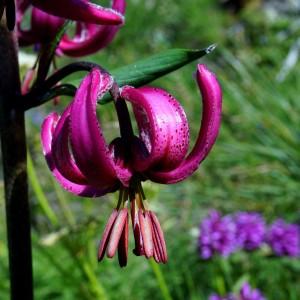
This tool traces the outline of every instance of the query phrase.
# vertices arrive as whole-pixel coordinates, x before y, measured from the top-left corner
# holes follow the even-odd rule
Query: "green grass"
[[[284,43],[278,37],[283,32],[288,32],[294,22],[292,17],[269,21],[260,9],[246,9],[240,16],[240,21],[245,27],[237,27],[237,19],[226,12],[219,9],[213,1],[153,1],[128,1],[127,22],[116,40],[104,51],[88,59],[104,65],[108,69],[112,69],[172,47],[202,48],[212,43],[218,43],[218,49],[203,60],[218,76],[223,87],[224,101],[222,129],[218,140],[211,154],[198,171],[185,182],[169,186],[145,183],[145,191],[151,207],[157,214],[164,229],[168,247],[169,261],[167,265],[155,267],[143,258],[134,256],[129,250],[129,261],[127,269],[119,269],[116,259],[106,259],[99,265],[96,260],[97,245],[106,221],[117,200],[117,195],[108,195],[99,199],[81,199],[62,190],[52,178],[42,155],[39,138],[40,121],[49,111],[62,109],[69,99],[64,99],[57,108],[50,103],[27,114],[28,143],[33,164],[29,166],[35,287],[36,299],[129,299],[180,299],[205,300],[212,291],[223,293],[238,290],[244,280],[261,289],[269,300],[295,300],[300,298],[300,261],[295,259],[270,257],[264,249],[251,254],[239,252],[226,259],[216,258],[207,262],[200,259],[197,252],[197,231],[199,223],[212,207],[228,214],[240,210],[253,210],[262,213],[270,223],[279,216],[291,222],[299,222],[300,138],[300,103],[299,99],[300,73],[299,63],[292,69],[283,82],[277,82],[276,77],[298,31],[291,31]],[[196,64],[192,64],[152,84],[165,88],[178,98],[186,110],[194,141],[198,131],[201,109],[198,90],[192,76]],[[4,214],[0,221],[0,299],[9,299],[9,289]],[[115,116],[111,105],[106,105],[99,110],[108,137],[116,133]],[[4,200],[1,196],[0,207],[4,212]],[[58,61],[61,65],[71,60]]]

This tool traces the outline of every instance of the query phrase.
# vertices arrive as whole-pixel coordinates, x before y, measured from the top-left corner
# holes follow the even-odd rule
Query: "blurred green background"
[[[252,253],[238,252],[225,259],[216,257],[209,261],[201,260],[197,251],[198,228],[200,222],[212,207],[226,213],[247,210],[261,212],[269,223],[280,216],[290,222],[299,223],[300,165],[300,72],[298,58],[300,47],[300,5],[295,1],[231,1],[203,0],[157,1],[127,0],[126,24],[108,48],[86,59],[100,64],[109,70],[122,66],[169,48],[203,48],[215,42],[219,45],[213,53],[202,59],[217,75],[223,87],[224,99],[222,128],[214,149],[198,171],[190,178],[180,184],[165,186],[148,182],[144,185],[150,208],[156,212],[164,230],[168,248],[169,261],[167,265],[155,265],[143,258],[134,256],[130,249],[128,267],[120,270],[116,258],[112,260],[106,259],[99,265],[96,259],[97,246],[106,221],[116,203],[117,195],[108,195],[99,199],[83,199],[72,195],[61,189],[51,176],[42,154],[39,134],[41,122],[48,112],[63,109],[70,99],[62,99],[58,107],[50,103],[27,112],[27,133],[30,158],[28,167],[30,186],[35,294],[37,299],[126,299],[130,300],[141,299],[207,299],[210,293],[215,292],[222,294],[239,289],[243,281],[248,280],[252,286],[260,288],[268,300],[300,300],[300,263],[298,259],[270,257],[263,250]],[[186,110],[192,134],[191,146],[198,132],[201,113],[200,96],[192,75],[195,71],[195,62],[151,84],[165,88],[180,101]],[[0,219],[0,299],[9,299],[9,289],[3,191],[3,179],[0,183],[0,204],[2,215]],[[108,141],[119,133],[113,106],[109,104],[99,109]],[[62,65],[74,59],[57,59],[58,65]]]

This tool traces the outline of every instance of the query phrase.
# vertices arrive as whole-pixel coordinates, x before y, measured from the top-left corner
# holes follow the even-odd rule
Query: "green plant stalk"
[[[162,297],[162,299],[167,300],[172,300],[172,298],[169,290],[162,272],[160,266],[151,258],[148,260],[150,265],[154,273],[159,287],[161,291]]]
[[[109,298],[108,297],[104,288],[99,279],[96,275],[92,268],[91,263],[85,261],[85,258],[82,259],[79,254],[77,248],[76,250],[73,246],[72,241],[67,238],[64,241],[64,246],[66,250],[67,251],[74,262],[78,267],[84,279],[88,281],[90,285],[91,289],[95,296],[96,295],[97,295],[97,299],[101,300],[105,300]]]
[[[231,274],[231,266],[229,261],[228,258],[220,259],[219,260],[219,264],[221,271],[224,275],[224,277],[228,286],[230,287],[233,286],[233,282]]]
[[[99,300],[107,300],[108,298],[107,299],[106,293],[104,289],[96,275],[89,262],[81,261],[82,267],[86,275],[90,282],[92,290]]]
[[[76,219],[69,206],[65,198],[62,190],[60,186],[59,187],[52,176],[51,178],[53,187],[55,191],[56,196],[61,209],[68,224],[68,225],[72,227],[76,225]]]
[[[27,174],[26,165],[26,141],[24,115],[24,111],[18,108],[17,103],[17,97],[20,93],[20,85],[19,70],[15,37],[13,33],[8,31],[2,19],[0,27],[0,117],[1,139],[5,193],[7,232],[9,259],[10,281],[11,299],[14,300],[22,299],[33,300],[33,281],[31,243],[30,224],[30,212],[28,194]]]
[[[44,193],[37,176],[32,160],[30,153],[28,151],[27,158],[28,177],[31,185],[35,194],[39,204],[41,207],[43,211],[50,221],[52,225],[57,226],[58,224],[58,220],[56,215],[49,204],[48,200]]]
[[[49,204],[46,196],[44,193],[37,176],[30,153],[29,152],[27,156],[28,166],[28,177],[36,197],[42,209],[49,220],[53,226],[59,226],[59,221],[57,217]],[[78,265],[90,282],[90,284],[94,294],[96,295],[98,300],[99,299],[103,300],[107,299],[105,291],[103,287],[97,278],[90,264],[80,259],[77,259]],[[65,203],[63,195],[57,195],[66,217],[71,226],[75,224],[75,219],[72,213],[69,209],[66,203]],[[55,191],[59,193],[58,190]]]

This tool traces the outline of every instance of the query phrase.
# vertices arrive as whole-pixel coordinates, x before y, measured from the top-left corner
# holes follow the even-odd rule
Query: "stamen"
[[[101,243],[100,241],[98,252],[98,260],[99,262],[103,259],[107,246],[109,239],[110,233],[111,235],[112,228],[118,215],[118,210],[116,209],[114,209],[105,227],[104,232],[102,236]]]
[[[121,237],[119,242],[118,249],[118,258],[120,267],[124,267],[127,265],[128,249],[128,222],[128,216],[125,221],[125,225],[124,225]]]
[[[121,187],[120,191],[117,208],[113,211],[105,228],[102,240],[99,247],[98,256],[99,262],[103,259],[105,251],[109,258],[112,258],[118,249],[118,258],[120,267],[124,267],[127,265],[128,249],[128,241],[129,213],[127,207],[130,204],[130,211],[135,242],[135,246],[133,253],[138,256],[144,256],[148,259],[153,257],[157,263],[167,263],[167,251],[163,233],[158,220],[155,214],[149,210],[142,188],[139,182],[137,182],[128,188]]]
[[[165,241],[163,232],[160,225],[158,220],[156,216],[153,212],[150,211],[149,213],[150,215],[153,232],[152,232],[155,237],[155,239],[153,240],[157,241],[157,247],[163,263],[166,263],[168,258],[167,257],[167,253]]]
[[[144,251],[143,249],[141,233],[138,217],[138,212],[136,209],[136,204],[135,199],[131,201],[131,212],[132,226],[134,235],[135,243],[135,248],[133,251],[134,254],[138,256],[144,255]]]
[[[124,208],[120,210],[117,217],[115,221],[111,232],[109,241],[107,247],[107,255],[110,259],[111,258],[114,256],[118,246],[123,229],[126,222],[126,219],[128,219],[128,212],[127,208]]]
[[[139,209],[138,215],[141,232],[143,243],[144,252],[147,259],[153,256],[153,248],[154,248],[153,244],[152,233],[151,222],[149,214],[147,211],[143,213],[142,209]]]
[[[162,257],[160,252],[158,239],[156,235],[155,234],[153,227],[152,226],[153,233],[153,237],[154,251],[153,256],[156,262],[158,263],[162,262]]]

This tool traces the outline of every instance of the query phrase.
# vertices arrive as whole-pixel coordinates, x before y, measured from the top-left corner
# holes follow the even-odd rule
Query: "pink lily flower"
[[[71,39],[66,33],[63,37],[56,52],[70,56],[75,57],[79,57],[91,54],[96,52],[104,48],[112,41],[116,34],[119,30],[121,26],[101,25],[90,24],[79,22],[77,22],[76,27],[76,32],[75,36]],[[125,14],[126,2],[125,0],[114,0],[112,3],[112,9],[117,12],[123,15]]]
[[[28,46],[34,44],[41,44],[46,43],[50,41],[54,38],[57,33],[59,29],[63,24],[64,20],[49,14],[37,8],[33,7],[31,13],[31,23],[29,29],[22,29],[22,23],[24,14],[29,7],[29,3],[28,5],[19,6],[17,12],[17,29],[18,39],[20,46]]]
[[[143,255],[147,258],[153,257],[157,262],[167,263],[167,250],[162,230],[155,214],[149,210],[142,187],[141,182],[148,179],[160,183],[168,184],[182,181],[193,173],[209,153],[217,137],[220,125],[222,95],[220,86],[215,76],[203,65],[198,65],[196,77],[202,95],[203,111],[199,134],[192,151],[187,155],[189,143],[189,131],[188,122],[184,111],[178,101],[165,91],[159,88],[147,87],[137,88],[126,86],[117,91],[112,77],[106,72],[95,69],[85,77],[78,89],[74,99],[61,116],[54,113],[50,114],[43,123],[41,135],[44,153],[49,167],[58,182],[67,190],[77,195],[92,197],[101,196],[109,192],[120,190],[119,202],[109,219],[99,246],[98,257],[100,262],[106,253],[108,257],[113,257],[118,249],[118,253],[120,266],[125,266],[127,262],[129,209],[130,209],[135,242],[135,248],[133,252],[137,255]],[[121,137],[116,138],[108,145],[105,140],[96,113],[97,100],[110,90],[114,94],[116,107],[120,124]],[[127,110],[126,101],[132,105],[139,132],[139,137],[134,135]]]
[[[106,8],[86,0],[31,0],[30,2],[35,6],[40,9],[52,15],[63,18],[78,21],[102,25],[119,25],[123,23],[124,17],[119,13],[112,9]]]
[[[87,21],[76,22],[76,33],[74,37],[69,37],[67,33],[63,37],[57,49],[57,54],[64,54],[70,56],[77,57],[91,54],[107,46],[113,39],[120,28],[121,25],[108,25],[105,20],[102,25],[98,24],[100,21],[93,25],[93,17]],[[48,13],[33,6],[31,13],[31,23],[29,29],[22,29],[22,22],[26,11],[31,8],[30,1],[26,0],[17,0],[17,20],[18,38],[20,46],[28,46],[34,44],[39,45],[51,41],[55,36],[59,29],[64,24],[64,19]],[[112,4],[112,9],[107,11],[111,11],[119,16],[122,16],[122,23],[123,23],[126,4],[126,0],[114,0]],[[72,19],[72,14],[67,17]]]

